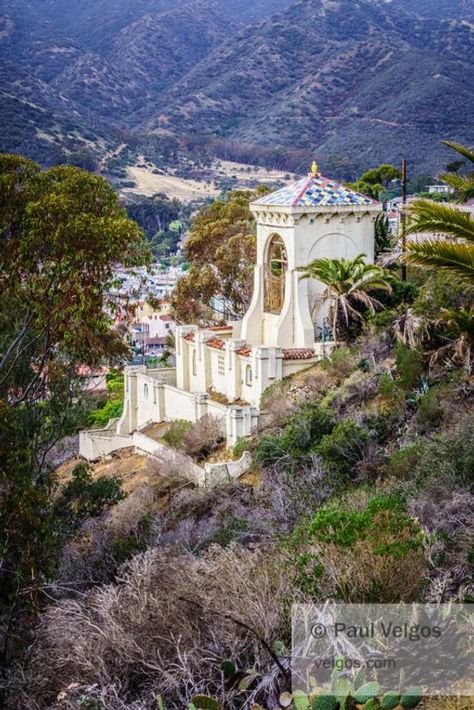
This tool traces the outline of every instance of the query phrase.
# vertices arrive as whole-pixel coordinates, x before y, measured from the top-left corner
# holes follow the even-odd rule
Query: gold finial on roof
[[[316,176],[318,172],[318,166],[316,162],[317,161],[313,161],[312,165],[311,170],[313,176]]]

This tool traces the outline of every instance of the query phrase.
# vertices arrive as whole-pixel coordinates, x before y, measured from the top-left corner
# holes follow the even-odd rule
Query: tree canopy
[[[190,268],[184,277],[180,279],[174,292],[172,300],[175,315],[178,321],[184,323],[206,323],[225,311],[226,316],[234,317],[243,314],[249,305],[252,291],[252,272],[255,259],[255,223],[249,208],[249,203],[261,195],[264,189],[260,188],[257,192],[243,191],[235,191],[203,208],[194,220],[185,247],[185,258],[190,264]]]
[[[148,257],[142,232],[119,205],[117,196],[105,179],[75,167],[57,167],[43,171],[34,163],[22,157],[0,154],[0,584],[0,616],[6,608],[11,622],[15,612],[36,601],[36,591],[50,575],[65,537],[79,522],[78,512],[89,494],[96,501],[117,500],[117,484],[104,481],[97,487],[82,470],[75,487],[69,487],[67,504],[59,505],[60,492],[50,464],[50,452],[60,439],[75,432],[79,424],[85,421],[82,369],[125,357],[127,349],[112,322],[114,302],[111,290],[116,265],[134,266],[146,263]],[[2,654],[7,651],[8,634]]]

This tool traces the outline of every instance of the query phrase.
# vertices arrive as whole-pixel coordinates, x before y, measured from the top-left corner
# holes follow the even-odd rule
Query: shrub
[[[107,506],[112,506],[125,498],[125,494],[121,488],[121,482],[117,477],[103,476],[93,479],[89,465],[81,463],[76,466],[72,472],[72,479],[65,484],[55,502],[53,510],[53,516],[59,519],[63,519],[68,526],[77,529],[86,519],[99,516]]]
[[[421,288],[418,296],[414,302],[413,307],[415,313],[428,319],[435,320],[439,318],[440,312],[444,309],[457,309],[466,304],[469,298],[463,286],[457,283],[447,274],[440,271],[433,271]]]
[[[232,452],[236,458],[240,459],[244,453],[244,452],[252,450],[252,445],[253,443],[251,439],[247,438],[239,438],[237,442],[234,446]]]
[[[310,522],[301,524],[290,540],[289,545],[293,557],[296,553],[296,583],[303,593],[319,598],[335,597],[348,602],[389,602],[413,600],[417,598],[426,580],[427,568],[423,548],[423,534],[421,528],[407,512],[405,502],[395,494],[370,498],[361,508],[350,504],[349,500],[337,501],[320,509]]]
[[[400,480],[408,480],[413,474],[420,459],[421,453],[421,448],[419,444],[413,443],[393,453],[385,467],[386,473]]]
[[[89,413],[87,421],[87,426],[101,428],[106,426],[110,420],[121,416],[123,410],[124,394],[124,378],[123,374],[117,370],[113,369],[106,375],[107,393],[107,399]]]
[[[335,349],[330,357],[323,360],[321,366],[325,371],[337,381],[341,382],[345,379],[357,368],[358,358],[357,353],[352,349],[345,347],[342,347]]]
[[[182,446],[185,434],[193,426],[192,422],[185,420],[175,420],[170,423],[168,429],[161,439],[168,445],[178,449]]]
[[[446,410],[446,403],[452,391],[452,385],[449,383],[438,383],[430,388],[419,400],[417,416],[417,421],[423,431],[440,426],[444,418]]]
[[[199,461],[205,459],[212,453],[218,449],[225,440],[225,436],[222,423],[218,418],[210,415],[206,415],[194,424],[185,431],[182,441],[182,450],[189,456]]]
[[[342,421],[336,425],[332,432],[322,437],[321,441],[317,449],[323,460],[333,471],[345,477],[353,477],[357,470],[357,466],[364,458],[367,453],[370,436],[367,430],[350,419]]]
[[[82,599],[74,599],[51,605],[42,617],[31,653],[31,663],[26,676],[18,678],[18,686],[11,707],[52,707],[58,695],[76,683],[83,687],[96,686],[103,691],[107,707],[156,707],[156,695],[161,695],[165,707],[186,708],[192,696],[201,693],[216,697],[218,701],[233,708],[236,694],[244,701],[238,686],[223,688],[221,664],[224,659],[233,663],[236,668],[254,668],[257,673],[269,671],[273,662],[259,638],[271,645],[280,637],[282,602],[288,591],[287,578],[282,574],[275,556],[264,551],[250,552],[235,545],[225,549],[214,546],[198,558],[175,549],[156,549],[137,556],[123,567],[116,583],[93,590]]]
[[[399,342],[395,345],[394,350],[395,357],[398,374],[398,381],[401,387],[407,390],[412,390],[419,382],[424,370],[421,350],[417,348],[410,348]]]
[[[258,443],[256,451],[256,463],[263,466],[276,465],[291,469],[296,465],[300,465],[318,445],[324,435],[331,431],[334,425],[329,410],[314,402],[310,404],[303,405],[297,414],[293,415],[280,435],[263,437]]]
[[[419,445],[419,457],[416,465],[412,472],[411,478],[414,490],[425,487],[430,481],[434,481],[438,478],[449,477],[459,486],[471,490],[473,485],[474,475],[474,416],[469,413],[463,418],[451,430],[431,436],[432,438],[423,440]]]

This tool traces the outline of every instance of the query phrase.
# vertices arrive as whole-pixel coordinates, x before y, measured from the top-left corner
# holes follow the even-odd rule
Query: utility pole
[[[401,215],[402,237],[402,272],[401,274],[403,282],[407,280],[407,270],[406,265],[403,259],[405,255],[406,249],[406,238],[405,234],[406,218],[407,185],[407,160],[403,158],[402,165],[402,210]]]

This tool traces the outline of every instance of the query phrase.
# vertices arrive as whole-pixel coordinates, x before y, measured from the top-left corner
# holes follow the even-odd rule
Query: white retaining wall
[[[113,430],[106,428],[99,430],[88,430],[80,432],[80,455],[88,461],[93,461],[109,455],[115,451],[125,448],[134,447],[137,453],[147,455],[161,462],[166,473],[166,465],[172,465],[174,472],[179,468],[180,476],[201,487],[210,487],[228,482],[236,479],[251,467],[251,457],[249,452],[245,452],[239,461],[208,464],[203,468],[199,466],[189,457],[160,442],[155,440],[140,432],[135,432],[131,435],[125,436],[114,435]]]

